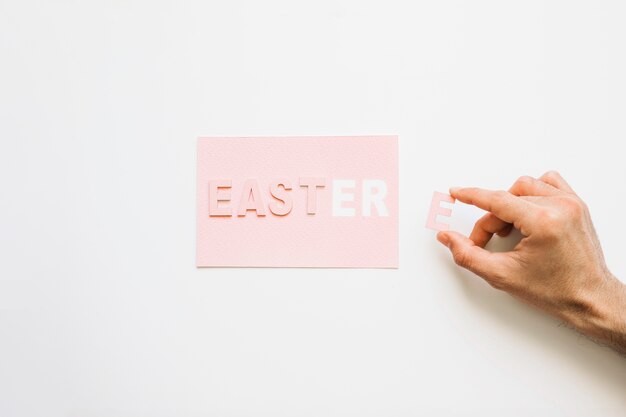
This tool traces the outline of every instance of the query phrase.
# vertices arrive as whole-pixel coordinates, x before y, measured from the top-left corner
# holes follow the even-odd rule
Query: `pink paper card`
[[[355,137],[223,137],[199,138],[197,144],[197,267],[323,267],[398,268],[398,165],[397,136],[359,136]]]

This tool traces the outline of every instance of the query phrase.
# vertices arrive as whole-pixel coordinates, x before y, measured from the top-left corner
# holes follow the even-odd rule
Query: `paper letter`
[[[282,216],[286,215],[291,211],[293,203],[291,198],[287,190],[291,190],[291,185],[289,181],[285,179],[282,179],[271,185],[270,190],[271,194],[277,201],[272,201],[269,206],[271,212],[276,215]],[[282,204],[277,203],[279,200]]]
[[[338,217],[355,217],[355,209],[351,207],[343,207],[341,202],[350,202],[354,201],[354,194],[352,193],[347,194],[342,192],[344,188],[355,188],[355,180],[333,180],[333,188],[332,193],[333,197],[332,208],[333,216]]]
[[[302,177],[304,178],[300,178],[299,183],[300,187],[307,187],[307,214],[316,214],[317,200],[317,187],[325,187],[325,178]]]
[[[244,182],[242,194],[238,210],[238,216],[246,216],[248,210],[255,210],[257,216],[265,216],[265,210],[261,194],[259,189],[258,182],[254,179],[249,179]]]
[[[452,212],[450,208],[441,207],[440,203],[443,202],[454,203],[454,198],[446,194],[434,192],[427,220],[426,227],[435,230],[448,230],[450,226],[446,223],[437,222],[437,215],[447,216],[447,217],[451,216]]]
[[[209,216],[232,216],[232,209],[227,206],[220,207],[218,202],[222,201],[225,202],[230,201],[231,195],[230,197],[231,180],[217,180],[209,181]],[[220,194],[219,189],[229,189]]]

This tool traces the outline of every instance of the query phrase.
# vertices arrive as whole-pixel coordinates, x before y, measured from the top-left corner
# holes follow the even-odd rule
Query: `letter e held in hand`
[[[440,231],[449,230],[450,226],[449,224],[436,221],[438,215],[449,217],[451,216],[452,212],[451,208],[443,207],[441,206],[441,202],[445,202],[453,204],[455,200],[449,195],[442,193],[438,192],[434,192],[426,224],[426,227],[430,229]]]

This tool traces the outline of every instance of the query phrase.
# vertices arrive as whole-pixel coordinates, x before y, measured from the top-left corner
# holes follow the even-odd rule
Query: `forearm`
[[[589,307],[586,311],[577,314],[567,315],[566,320],[581,332],[613,348],[623,354],[626,354],[626,285],[613,276],[609,274],[602,287],[597,289],[588,299]]]

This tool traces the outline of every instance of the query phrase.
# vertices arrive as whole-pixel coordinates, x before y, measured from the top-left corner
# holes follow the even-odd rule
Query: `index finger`
[[[530,202],[505,191],[496,191],[472,187],[466,188],[455,188],[450,189],[451,196],[460,201],[477,207],[492,213],[497,217],[505,222],[513,224],[525,234],[523,229],[530,226],[529,218],[537,207]]]

